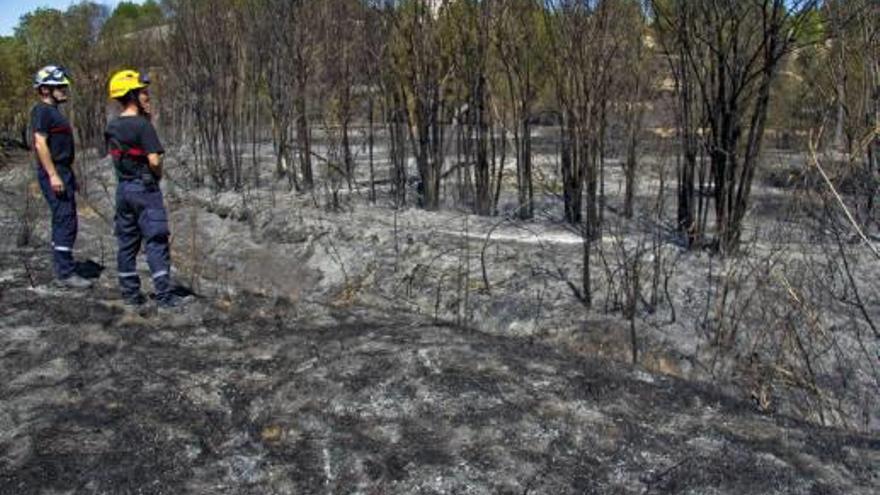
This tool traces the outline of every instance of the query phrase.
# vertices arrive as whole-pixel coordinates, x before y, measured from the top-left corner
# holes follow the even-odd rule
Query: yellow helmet
[[[114,99],[123,97],[131,91],[144,88],[148,86],[150,82],[147,75],[134,70],[123,70],[115,73],[111,78],[109,84],[109,96]]]

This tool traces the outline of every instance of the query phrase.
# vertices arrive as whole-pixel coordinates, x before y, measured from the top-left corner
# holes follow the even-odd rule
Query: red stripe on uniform
[[[143,149],[137,148],[130,148],[124,151],[119,149],[110,149],[109,152],[110,155],[115,158],[121,158],[124,156],[128,156],[134,158],[142,158],[146,157],[147,153]]]

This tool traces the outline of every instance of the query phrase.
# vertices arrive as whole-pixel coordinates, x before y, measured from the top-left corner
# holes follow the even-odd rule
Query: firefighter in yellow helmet
[[[112,157],[118,181],[116,196],[115,231],[118,243],[117,266],[121,293],[126,304],[137,306],[146,303],[146,298],[140,289],[140,278],[137,271],[136,258],[143,242],[152,278],[156,301],[160,308],[172,308],[180,305],[183,300],[172,292],[169,244],[170,233],[162,194],[159,184],[162,177],[162,158],[164,150],[150,119],[151,111],[149,87],[150,81],[147,75],[133,70],[122,70],[112,75],[109,84],[109,96],[118,102],[121,108],[121,115],[109,122],[105,132],[107,148]]]

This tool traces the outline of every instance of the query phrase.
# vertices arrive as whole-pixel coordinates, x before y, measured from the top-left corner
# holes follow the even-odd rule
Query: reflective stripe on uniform
[[[163,276],[167,276],[169,272],[166,270],[162,270],[152,275],[152,278],[158,278]]]
[[[56,251],[67,252],[71,252],[73,251],[72,248],[60,246],[54,246],[54,250]]]
[[[122,272],[118,273],[118,278],[122,278],[136,277],[139,275],[135,272]]]

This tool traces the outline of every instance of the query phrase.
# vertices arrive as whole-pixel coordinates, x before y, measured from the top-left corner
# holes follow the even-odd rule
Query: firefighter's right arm
[[[147,156],[150,170],[157,179],[162,179],[162,155],[158,153],[149,153]]]
[[[64,192],[64,184],[57,172],[57,170],[51,157],[51,153],[49,148],[47,136],[38,132],[34,134],[34,147],[40,163],[46,172],[49,178],[51,188],[55,194],[59,195]]]

